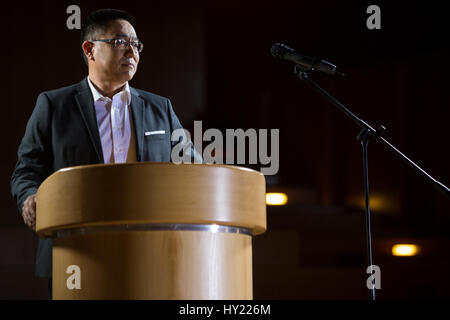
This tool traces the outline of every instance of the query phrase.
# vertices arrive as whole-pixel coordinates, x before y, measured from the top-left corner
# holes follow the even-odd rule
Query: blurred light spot
[[[391,214],[399,214],[401,210],[401,203],[400,201],[401,197],[396,190],[393,190],[380,193],[370,193],[370,208],[374,213]],[[364,194],[360,195],[353,195],[349,197],[346,203],[348,205],[365,211],[365,198]]]
[[[266,204],[269,205],[284,205],[286,204],[288,199],[286,194],[284,193],[267,193],[266,196]]]
[[[377,195],[371,194],[370,197],[370,209],[375,211],[382,210],[386,207],[387,201],[385,201],[384,197]],[[356,206],[362,209],[365,209],[365,196],[362,196],[352,201]]]
[[[416,245],[410,244],[397,244],[392,247],[392,254],[395,256],[413,256],[417,254],[418,252],[418,248]]]

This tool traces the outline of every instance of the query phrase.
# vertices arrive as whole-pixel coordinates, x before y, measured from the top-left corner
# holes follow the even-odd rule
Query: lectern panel
[[[184,299],[188,300],[217,299],[252,299],[252,240],[250,235],[234,233],[198,231],[111,231],[69,236],[54,239],[53,260],[53,299]],[[78,266],[79,280],[74,277],[75,272],[66,273],[70,266]],[[77,279],[79,287],[75,287]]]

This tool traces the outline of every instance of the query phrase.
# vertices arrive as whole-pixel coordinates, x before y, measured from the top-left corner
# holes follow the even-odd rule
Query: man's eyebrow
[[[117,34],[114,36],[120,37],[129,38],[129,36],[125,34]],[[132,40],[138,40],[136,41],[140,40],[136,37],[132,37],[131,36]]]

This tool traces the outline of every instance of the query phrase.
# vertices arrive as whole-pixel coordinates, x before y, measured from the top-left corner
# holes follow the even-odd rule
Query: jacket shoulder
[[[165,97],[146,91],[140,89],[132,88],[140,97],[149,102],[156,105],[166,105],[171,102],[170,101],[167,97]]]
[[[79,83],[56,89],[49,90],[45,91],[44,91],[39,95],[45,95],[51,99],[53,98],[57,98],[62,96],[74,94],[80,90],[80,83]]]

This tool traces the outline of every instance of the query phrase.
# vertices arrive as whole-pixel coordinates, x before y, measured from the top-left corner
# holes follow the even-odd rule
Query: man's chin
[[[129,72],[122,73],[120,78],[121,78],[123,82],[131,81],[135,74],[134,70],[133,72],[129,71]]]

